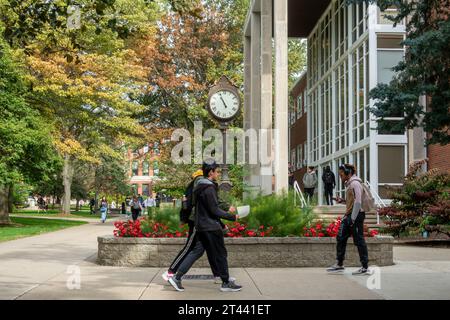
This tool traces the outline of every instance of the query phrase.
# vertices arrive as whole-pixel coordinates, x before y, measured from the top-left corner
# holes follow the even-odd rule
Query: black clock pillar
[[[219,185],[220,190],[225,192],[229,192],[231,190],[232,186],[231,180],[230,180],[229,176],[228,165],[226,160],[227,158],[227,143],[226,134],[228,127],[228,123],[221,123],[220,125],[220,129],[222,133],[223,145],[223,163],[221,166],[222,173],[221,176],[221,181]]]

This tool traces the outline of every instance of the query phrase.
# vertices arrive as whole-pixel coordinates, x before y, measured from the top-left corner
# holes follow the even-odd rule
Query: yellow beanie
[[[200,169],[196,171],[192,174],[192,178],[194,179],[198,177],[199,176],[203,176],[203,171]]]

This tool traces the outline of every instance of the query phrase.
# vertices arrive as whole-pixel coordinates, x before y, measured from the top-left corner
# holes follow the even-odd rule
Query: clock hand
[[[223,99],[222,95],[219,94],[220,97],[225,107],[226,109],[227,107],[227,106],[224,100]]]

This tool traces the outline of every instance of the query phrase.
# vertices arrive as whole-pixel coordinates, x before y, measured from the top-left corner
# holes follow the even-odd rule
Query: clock
[[[220,80],[217,85],[210,90],[208,104],[208,110],[212,116],[220,122],[228,122],[235,118],[238,114],[240,110],[241,105],[241,101],[240,96],[238,91],[224,75]]]

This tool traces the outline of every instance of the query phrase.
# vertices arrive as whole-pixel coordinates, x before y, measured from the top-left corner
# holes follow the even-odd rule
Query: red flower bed
[[[170,230],[168,226],[162,223],[150,221],[143,219],[139,219],[134,222],[132,220],[124,221],[116,221],[114,224],[115,228],[114,232],[114,236],[119,237],[136,237],[159,238],[176,238],[187,237],[188,233],[186,229],[178,230]],[[236,222],[229,225],[225,237],[237,238],[238,237],[267,237],[271,235],[273,227],[267,227],[261,226],[256,230],[248,229],[247,225]]]
[[[169,230],[169,227],[161,223],[155,222],[148,222],[143,219],[139,219],[134,222],[132,220],[124,221],[116,221],[114,224],[115,228],[114,232],[114,236],[119,237],[136,237],[159,238],[179,238],[187,236],[187,230]]]
[[[267,227],[261,226],[256,230],[248,229],[248,226],[244,224],[240,224],[239,222],[235,222],[228,226],[228,232],[224,235],[227,237],[235,238],[244,237],[268,237],[272,234],[273,227]]]
[[[336,237],[339,231],[342,222],[341,218],[339,218],[332,222],[327,226],[324,226],[322,222],[317,222],[315,226],[309,227],[304,227],[304,237]],[[364,225],[364,233],[365,237],[373,237],[377,235],[378,231],[374,230],[368,231],[367,225]]]

